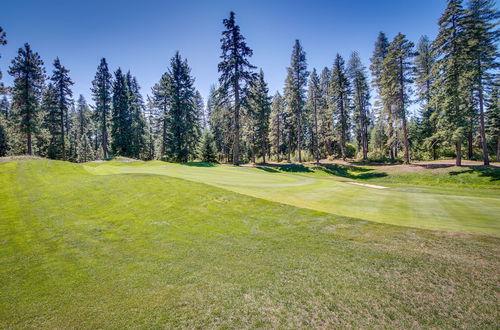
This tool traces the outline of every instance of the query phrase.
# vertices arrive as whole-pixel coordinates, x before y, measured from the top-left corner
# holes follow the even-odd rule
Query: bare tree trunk
[[[263,162],[265,165],[266,161],[266,151],[265,142],[262,142],[262,152]]]
[[[298,157],[299,163],[302,163],[301,152],[301,133],[302,127],[301,114],[299,114],[297,132],[297,141]]]
[[[66,160],[65,143],[65,129],[64,116],[64,112],[61,107],[60,117],[61,133],[62,157],[63,158],[61,159]]]
[[[482,84],[482,78],[480,75],[479,80],[479,86],[478,90],[479,98],[480,120],[480,133],[482,145],[483,153],[483,161],[484,165],[489,165],[489,158],[487,146],[486,136],[485,132],[484,113],[484,100]],[[481,68],[481,63],[479,59],[478,63],[478,67]]]
[[[235,128],[233,146],[233,164],[237,166],[239,165],[239,155],[240,133],[240,116],[239,109],[240,111],[240,106],[239,101],[240,103],[239,90],[238,82],[237,79],[234,87],[235,99],[235,111],[234,115],[235,123]]]
[[[291,163],[291,135],[292,134],[288,133],[288,140],[287,155],[287,159],[288,163]]]
[[[404,147],[406,149],[404,150],[405,156],[405,163],[408,164],[410,163],[410,154],[408,137],[407,126],[404,97],[404,82],[403,61],[401,57],[400,58],[400,93],[401,113],[402,119]]]
[[[457,141],[456,144],[456,166],[461,166],[462,155],[461,146],[461,141]]]
[[[277,134],[277,142],[276,147],[277,161],[280,162],[280,138],[281,134],[280,127],[280,119],[281,115],[282,114],[278,113]]]
[[[314,89],[313,92],[314,112],[314,119],[315,131],[314,136],[314,145],[316,162],[319,163],[320,159],[319,156],[318,129],[317,109],[316,102],[316,97]]]
[[[27,151],[28,155],[32,155],[32,139],[31,132],[28,132],[27,135]]]
[[[472,127],[472,123],[470,129],[467,134],[468,148],[468,152],[467,156],[470,161],[473,157],[473,136]],[[471,118],[471,123],[472,121],[472,119]]]

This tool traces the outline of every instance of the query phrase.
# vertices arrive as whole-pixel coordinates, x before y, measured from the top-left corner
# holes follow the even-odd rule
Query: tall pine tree
[[[0,45],[5,45],[7,44],[6,33],[3,29],[4,28],[0,27]],[[2,72],[0,69],[0,93],[3,93],[4,87],[2,80],[1,82],[2,76]],[[1,55],[0,57],[1,59]]]
[[[298,158],[299,162],[302,162],[302,149],[304,130],[304,123],[305,117],[304,108],[306,101],[305,88],[307,84],[309,73],[307,70],[306,54],[301,45],[299,40],[296,40],[292,51],[290,66],[287,69],[287,77],[285,83],[285,102],[291,116],[291,124],[295,131],[296,144],[296,148],[298,152]]]
[[[311,147],[314,156],[317,163],[319,163],[320,159],[319,144],[319,105],[321,97],[321,84],[319,76],[318,76],[315,67],[310,75],[308,86],[308,95],[307,106],[308,110],[310,127]]]
[[[418,42],[414,61],[415,71],[415,83],[418,101],[421,105],[420,114],[421,120],[419,129],[420,133],[419,139],[423,142],[423,144],[428,146],[431,151],[433,160],[437,159],[437,145],[439,141],[436,136],[435,111],[431,105],[431,88],[434,77],[432,74],[432,70],[435,63],[435,56],[432,50],[432,45],[427,36],[422,36]]]
[[[247,45],[244,38],[240,32],[240,28],[235,22],[235,13],[231,12],[229,18],[222,21],[226,29],[222,32],[221,47],[222,50],[221,61],[218,66],[218,70],[221,74],[219,79],[220,89],[224,96],[232,101],[233,113],[234,134],[233,143],[233,163],[239,166],[240,158],[239,152],[240,144],[240,110],[242,98],[244,98],[247,87],[255,77],[252,71],[256,67],[251,65],[248,58],[252,56],[253,52]]]
[[[120,156],[131,157],[130,146],[131,148],[131,131],[130,133],[132,119],[129,104],[129,91],[127,83],[127,77],[119,67],[114,73],[113,90],[112,102],[111,131],[112,140],[111,143],[112,151],[115,156]]]
[[[265,158],[269,143],[269,125],[271,109],[271,99],[268,95],[268,89],[267,84],[264,79],[264,74],[262,70],[260,70],[257,79],[252,84],[249,97],[249,112],[250,122],[252,123],[251,132],[254,138],[251,146],[253,150],[258,150],[263,159],[263,163],[267,163]]]
[[[368,135],[369,115],[368,111],[369,106],[370,94],[366,70],[362,63],[358,53],[357,52],[353,52],[349,61],[349,74],[353,91],[353,100],[356,119],[356,129],[358,140],[362,150],[362,156],[363,160],[367,160],[368,148]]]
[[[185,162],[196,155],[196,149],[198,144],[201,126],[199,109],[196,103],[196,91],[193,85],[194,79],[191,75],[191,70],[186,60],[177,52],[171,60],[166,87],[167,101],[167,147],[166,154],[168,158],[178,162]]]
[[[390,99],[391,111],[401,123],[403,133],[404,155],[404,160],[406,164],[410,164],[410,149],[408,136],[407,113],[407,107],[410,102],[409,96],[410,92],[410,85],[413,81],[413,75],[414,69],[412,59],[414,55],[413,48],[413,43],[407,40],[405,35],[398,33],[388,47],[388,52],[386,57],[383,62],[382,85],[382,89],[385,96]]]
[[[484,116],[485,112],[485,90],[491,84],[493,71],[499,67],[498,58],[498,44],[500,33],[497,27],[499,16],[499,12],[495,7],[494,1],[490,0],[471,0],[464,19],[465,23],[466,52],[471,62],[470,67],[472,75],[472,84],[475,98],[479,107],[479,128],[483,153],[483,161],[484,165],[489,165],[488,149],[487,144],[485,128],[485,120]]]
[[[270,141],[278,162],[280,161],[280,156],[282,152],[283,136],[283,122],[284,102],[283,98],[279,92],[277,91],[272,100],[272,104],[270,118]]]
[[[112,77],[109,71],[107,62],[105,58],[102,58],[99,65],[94,79],[92,82],[92,94],[95,105],[95,110],[96,122],[99,128],[103,159],[109,157],[108,151],[109,143],[109,121],[111,113],[111,99]]]
[[[336,124],[335,129],[338,134],[338,140],[341,158],[344,160],[347,158],[346,145],[349,139],[350,122],[349,118],[350,102],[350,84],[347,75],[344,59],[337,53],[334,63],[331,76],[330,87],[330,96],[332,112],[333,112]]]
[[[447,6],[438,23],[439,27],[438,34],[433,44],[433,49],[438,57],[433,72],[434,76],[433,87],[433,97],[432,106],[440,109],[439,128],[441,132],[449,141],[455,145],[456,157],[456,165],[461,167],[462,153],[462,145],[465,134],[466,120],[466,116],[464,104],[466,97],[464,94],[465,51],[464,53],[464,11],[462,7],[461,0],[448,0]]]
[[[51,79],[55,93],[56,93],[59,125],[59,132],[57,132],[60,140],[61,154],[62,159],[66,161],[66,145],[65,141],[68,133],[68,113],[69,109],[72,104],[72,92],[71,87],[74,83],[69,76],[69,70],[62,66],[58,57],[57,57],[53,63],[54,67],[53,73],[50,79]]]
[[[26,43],[23,48],[18,49],[18,54],[13,60],[8,72],[14,79],[14,84],[11,90],[13,103],[12,106],[16,117],[15,122],[19,123],[20,132],[26,137],[26,151],[28,155],[33,155],[33,136],[38,133],[41,125],[41,113],[40,104],[45,77],[45,71],[43,67],[43,62],[38,54],[32,51],[31,47]]]

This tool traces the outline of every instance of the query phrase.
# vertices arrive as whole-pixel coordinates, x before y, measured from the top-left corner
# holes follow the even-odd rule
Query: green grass
[[[118,160],[103,164],[91,164],[84,166],[89,172],[95,174],[140,173],[171,176],[212,185],[236,192],[277,202],[354,218],[404,226],[432,229],[483,233],[500,235],[500,222],[498,218],[500,210],[500,181],[485,177],[480,171],[458,175],[452,173],[459,170],[453,169],[423,170],[412,172],[397,170],[393,168],[384,171],[366,167],[348,167],[336,165],[318,167],[298,165],[289,165],[276,167],[237,167],[222,165],[210,167],[169,164],[161,162],[145,162],[123,163]],[[385,186],[389,188],[381,190],[349,184],[354,181]],[[437,186],[435,181],[447,181],[448,185]],[[418,180],[428,185],[415,185]],[[460,184],[464,179],[471,184]]]
[[[249,196],[252,191],[273,189],[294,191],[310,184],[330,194],[329,182],[340,193],[349,188],[363,194],[364,189],[313,173],[277,173],[264,170],[221,166],[207,167],[172,165],[156,162],[110,163],[80,165],[46,160],[32,160],[0,163],[0,328],[128,328],[132,327],[245,328],[295,327],[496,328],[498,324],[498,285],[500,240],[497,236],[423,230],[359,220]],[[236,193],[240,188],[235,179],[253,187],[245,194]],[[173,177],[185,176],[189,181]],[[372,194],[383,191],[369,189]],[[314,191],[305,189],[306,196]]]

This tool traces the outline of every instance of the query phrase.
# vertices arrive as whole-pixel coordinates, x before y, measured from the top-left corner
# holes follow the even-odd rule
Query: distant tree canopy
[[[136,77],[120,68],[111,73],[105,58],[101,59],[91,86],[92,103],[88,104],[82,94],[74,101],[70,72],[58,57],[54,60],[51,75],[47,78],[43,60],[27,43],[19,49],[8,70],[14,81],[11,86],[0,85],[0,156],[28,153],[55,159],[83,162],[116,156],[183,162],[199,159],[208,162],[231,162],[236,165],[242,162],[291,161],[317,161],[335,158],[410,162],[416,159],[436,159],[440,157],[456,157],[456,165],[460,165],[464,154],[468,159],[481,159],[485,165],[500,158],[499,80],[498,43],[500,34],[497,28],[499,13],[493,0],[449,0],[438,22],[438,33],[434,41],[423,35],[415,44],[402,33],[397,33],[390,41],[384,32],[378,33],[368,69],[355,50],[348,59],[337,53],[330,67],[308,70],[305,51],[300,41],[295,39],[282,91],[270,95],[264,73],[249,62],[254,52],[247,44],[233,12],[223,21],[218,83],[212,86],[205,102],[194,84],[195,80],[187,61],[177,51],[148,97],[143,98]],[[0,46],[7,44],[7,35],[0,26]]]

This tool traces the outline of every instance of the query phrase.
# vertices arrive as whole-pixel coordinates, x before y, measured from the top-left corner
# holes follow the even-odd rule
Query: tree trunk
[[[263,164],[266,164],[266,151],[265,144],[263,141],[262,146],[262,150]]]
[[[472,124],[471,122],[471,126],[469,131],[467,134],[468,148],[468,152],[467,156],[469,160],[472,160],[473,156],[473,135],[472,128]],[[472,121],[472,119],[470,120]]]
[[[318,164],[320,160],[319,158],[319,154],[318,135],[318,123],[317,114],[316,97],[315,92],[313,92],[314,112],[314,124],[315,126],[314,141],[315,155],[316,161]]]
[[[32,155],[32,139],[31,132],[28,132],[27,135],[27,151],[28,155]]]
[[[277,142],[276,147],[277,161],[280,162],[280,137],[281,133],[280,128],[280,118],[281,114],[279,112],[278,114],[277,132]]]
[[[389,150],[389,155],[392,161],[393,160],[396,156],[394,152],[394,145],[395,141],[394,136],[394,132],[392,120],[392,111],[389,106],[387,109],[388,117],[388,132],[389,146],[388,144]]]
[[[298,159],[299,163],[302,163],[301,152],[301,125],[302,127],[301,115],[299,114],[297,132],[297,143],[298,155]]]
[[[457,141],[456,144],[456,166],[461,166],[462,155],[461,146],[461,141]]]
[[[482,83],[482,78],[480,75],[479,80],[478,93],[479,99],[480,121],[480,131],[481,141],[483,152],[483,164],[485,165],[489,165],[489,158],[487,144],[485,131],[484,114],[484,101]],[[481,68],[481,63],[482,62],[478,61],[478,67]]]
[[[233,164],[237,166],[239,165],[239,153],[240,135],[239,130],[240,132],[240,116],[239,109],[240,111],[239,96],[239,88],[237,80],[234,87],[235,99],[235,111],[234,115],[235,125],[234,137],[233,146]]]
[[[408,164],[410,163],[410,154],[408,137],[407,126],[404,97],[404,79],[403,64],[403,60],[401,56],[399,60],[400,64],[400,97],[401,111],[403,131],[404,148],[405,148],[404,152],[405,156],[405,163]]]
[[[291,163],[291,135],[292,134],[288,133],[288,138],[287,155],[287,159],[288,163]]]
[[[61,137],[62,155],[62,159],[65,160],[66,160],[65,143],[65,129],[64,116],[64,112],[61,107],[60,117],[61,133]]]

